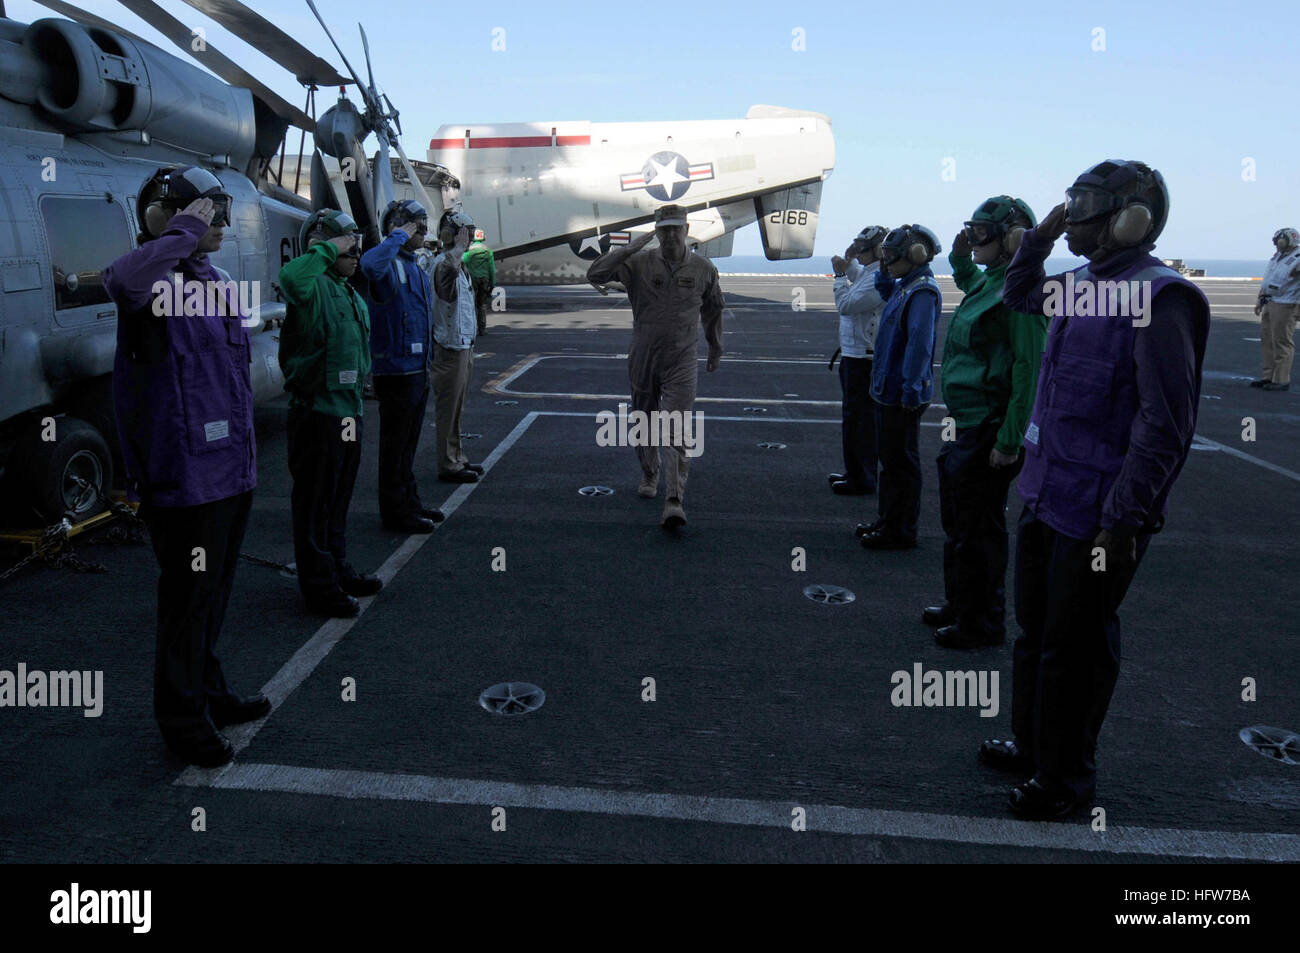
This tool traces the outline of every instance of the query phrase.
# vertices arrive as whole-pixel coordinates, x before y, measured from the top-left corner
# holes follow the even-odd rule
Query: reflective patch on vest
[[[209,442],[227,438],[229,437],[229,424],[228,419],[210,422],[204,424],[205,439]]]
[[[423,353],[423,342],[413,342],[411,345],[411,353],[416,354]]]
[[[407,278],[405,269],[402,260],[395,260],[394,263],[396,265],[399,282],[404,285],[407,284]]]
[[[1025,435],[1025,441],[1036,445],[1039,443],[1039,428],[1036,423],[1031,422],[1028,426]]]
[[[339,371],[339,384],[354,384],[357,382],[358,374],[356,369]]]

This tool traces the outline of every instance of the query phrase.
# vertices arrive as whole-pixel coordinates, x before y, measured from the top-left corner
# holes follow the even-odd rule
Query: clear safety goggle
[[[897,261],[903,257],[903,248],[882,243],[879,247],[879,252],[882,262],[887,265]]]
[[[213,204],[213,215],[210,225],[217,226],[228,226],[231,222],[232,197],[227,194],[214,194],[200,197],[210,200]],[[192,203],[188,201],[179,201],[172,199],[163,199],[162,203],[163,207],[173,209],[178,212]]]
[[[211,224],[224,226],[231,224],[232,197],[227,194],[217,194],[204,197],[212,201],[214,210]]]
[[[1066,218],[1073,223],[1084,223],[1108,214],[1116,208],[1118,200],[1112,193],[1083,188],[1067,189]]]
[[[348,250],[339,252],[337,257],[342,257],[359,258],[361,254],[361,243],[362,237],[360,233],[355,232],[350,234],[354,241],[353,245],[348,248]]]

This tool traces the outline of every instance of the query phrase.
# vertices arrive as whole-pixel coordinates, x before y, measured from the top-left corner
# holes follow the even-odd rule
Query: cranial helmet
[[[1069,223],[1084,223],[1109,217],[1102,243],[1113,247],[1124,248],[1154,243],[1166,224],[1170,204],[1168,189],[1160,173],[1143,163],[1129,160],[1107,160],[1092,167],[1079,176],[1067,193],[1066,217]]]
[[[882,242],[888,233],[888,229],[879,225],[871,225],[862,229],[851,244],[858,255],[873,249]]]
[[[393,229],[424,217],[427,223],[428,213],[419,202],[411,199],[406,200],[395,200],[389,203],[384,212],[381,219],[381,232],[386,235]]]
[[[229,225],[231,220],[232,199],[216,176],[208,170],[194,166],[180,166],[159,168],[142,188],[137,201],[137,217],[150,237],[157,237],[165,227],[171,213],[184,208],[199,198],[210,198],[214,205],[213,225]]]
[[[889,232],[881,246],[883,262],[887,265],[905,258],[913,265],[918,266],[925,264],[934,258],[943,249],[936,235],[928,228],[915,224],[911,224],[898,227]]]
[[[460,209],[448,209],[443,215],[439,224],[439,231],[447,229],[458,230],[462,228],[474,229],[475,225],[471,217]]]
[[[1274,233],[1272,240],[1275,242],[1281,237],[1286,238],[1286,247],[1291,248],[1300,245],[1300,231],[1294,228],[1283,228]]]
[[[1037,220],[1029,206],[1023,200],[1006,195],[1000,195],[988,199],[977,208],[971,219],[964,223],[964,235],[971,244],[977,246],[993,241],[999,242],[1004,253],[1008,255],[1014,255],[1026,230],[1037,225]]]
[[[304,222],[300,230],[300,241],[305,249],[315,239],[327,240],[349,234],[360,236],[360,229],[350,215],[339,210],[326,208],[316,211]]]

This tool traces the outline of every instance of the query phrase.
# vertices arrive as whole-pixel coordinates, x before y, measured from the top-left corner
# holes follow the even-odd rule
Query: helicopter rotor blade
[[[205,15],[294,74],[302,85],[341,86],[349,84],[327,61],[309,50],[274,24],[237,0],[184,0],[187,4]]]
[[[380,135],[380,148],[376,158],[374,183],[375,193],[375,209],[382,211],[393,201],[395,193],[389,145],[387,138]]]
[[[35,2],[85,26],[95,27],[115,32],[137,43],[141,43],[151,46],[156,45],[114,23],[62,0],[35,0]]]
[[[377,100],[377,94],[371,62],[368,41],[364,28],[360,23],[358,23],[368,72],[370,96]]]
[[[331,43],[340,56],[347,70],[352,77],[354,83],[367,102],[367,108],[369,108],[369,91],[361,81],[357,73],[338,44],[312,0],[307,0],[308,5],[325,32]]]
[[[400,122],[399,113],[394,107],[386,93],[382,95],[386,106],[386,113],[395,125],[399,136],[402,135],[402,127]]]
[[[203,50],[195,50],[193,31],[152,0],[120,0],[123,6],[147,22],[177,46],[230,85],[246,87],[279,117],[300,128],[310,131],[314,130],[314,120],[301,110],[291,104],[205,41]],[[71,17],[70,11],[83,12],[71,5],[55,0],[50,0],[44,4]],[[121,32],[120,28],[109,24],[108,29]]]

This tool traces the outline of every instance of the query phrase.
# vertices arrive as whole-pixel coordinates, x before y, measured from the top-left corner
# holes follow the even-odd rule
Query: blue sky
[[[1006,192],[1023,197],[1043,216],[1079,172],[1102,158],[1141,158],[1163,171],[1172,193],[1172,212],[1158,252],[1167,257],[1260,259],[1271,253],[1270,236],[1281,225],[1300,225],[1300,65],[1297,60],[1300,8],[1284,3],[1045,4],[1012,3],[895,5],[792,3],[663,4],[425,3],[406,0],[360,4],[317,0],[355,67],[363,61],[355,22],[366,24],[379,84],[401,109],[407,153],[421,159],[430,133],[441,123],[581,119],[613,121],[739,117],[755,102],[811,109],[831,115],[836,137],[836,170],[824,187],[817,255],[836,253],[864,224],[916,221],[934,228],[945,244],[985,196]],[[159,1],[184,23],[206,27],[209,41],[295,103],[303,97],[292,77],[179,0]],[[265,0],[254,5],[265,16],[342,67],[303,0]],[[124,8],[106,0],[78,4],[170,49],[170,45]],[[52,14],[29,0],[7,0],[8,16],[27,21]],[[735,254],[760,253],[756,228],[738,233]],[[505,29],[505,51],[490,49],[495,27]],[[805,51],[791,48],[797,27],[805,34]],[[1254,180],[1242,179],[1245,161],[1253,160]],[[942,179],[948,157],[956,179]]]

